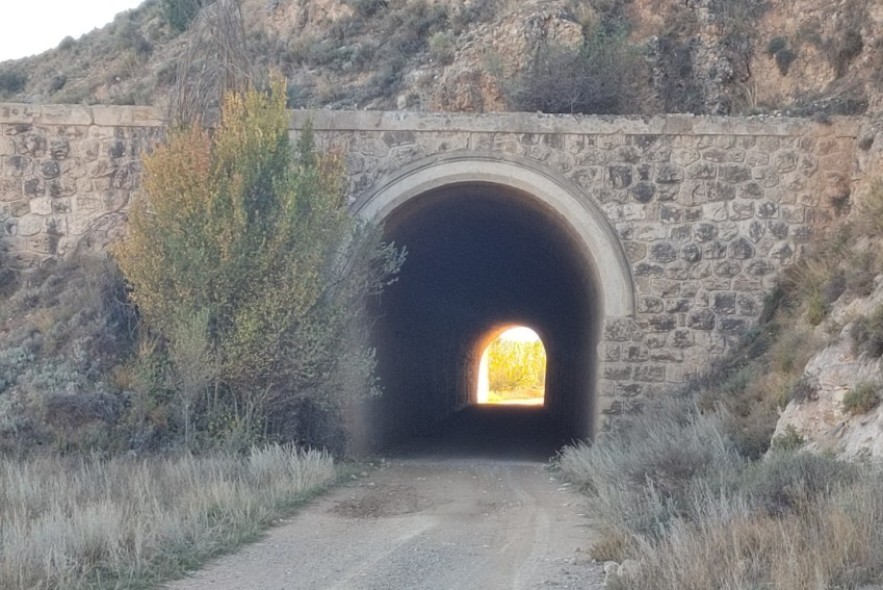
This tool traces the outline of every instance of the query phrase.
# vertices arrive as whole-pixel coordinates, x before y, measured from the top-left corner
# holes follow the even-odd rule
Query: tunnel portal
[[[476,403],[479,362],[485,346],[508,325],[524,325],[538,333],[546,346],[547,367],[544,411],[546,434],[564,441],[592,435],[596,351],[602,314],[595,271],[565,218],[534,196],[514,188],[487,182],[450,183],[424,192],[395,208],[385,219],[384,237],[407,250],[407,259],[399,277],[375,304],[374,343],[377,349],[379,378],[385,393],[375,406],[372,422],[387,443],[430,432],[451,415]],[[497,423],[515,420],[514,429],[521,429],[524,411],[488,408]],[[484,421],[475,427],[486,428]]]

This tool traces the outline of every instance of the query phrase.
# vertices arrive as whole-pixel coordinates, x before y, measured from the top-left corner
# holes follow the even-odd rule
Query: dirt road
[[[555,481],[540,462],[418,458],[395,460],[316,501],[282,526],[275,528],[262,540],[169,587],[176,590],[253,590],[336,589],[477,590],[555,588],[600,589],[602,574],[586,553],[591,536],[580,513],[583,504],[580,497]]]
[[[266,538],[169,587],[173,590],[453,590],[600,589],[603,572],[587,555],[593,537],[584,515],[585,499],[554,479],[545,465],[562,443],[542,409],[517,407],[502,408],[470,408],[453,416],[432,433],[427,433],[390,453],[395,458],[302,509],[294,518],[269,532]]]

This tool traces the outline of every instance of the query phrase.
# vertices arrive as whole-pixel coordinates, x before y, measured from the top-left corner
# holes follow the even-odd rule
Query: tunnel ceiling
[[[599,311],[592,269],[564,220],[534,197],[508,188],[489,184],[450,185],[413,198],[390,215],[385,224],[385,238],[407,249],[407,259],[397,282],[385,291],[377,304],[374,335],[381,383],[385,390],[378,421],[393,439],[425,429],[474,400],[477,364],[477,343],[491,330],[503,324],[523,324],[535,329],[545,341],[549,362],[546,393],[547,407],[566,436],[586,436],[590,427],[592,377]]]

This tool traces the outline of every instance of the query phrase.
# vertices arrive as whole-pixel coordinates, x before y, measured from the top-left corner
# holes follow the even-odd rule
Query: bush
[[[72,49],[76,44],[76,40],[71,36],[66,36],[58,45],[57,49],[61,51],[67,51]]]
[[[68,459],[44,456],[23,462],[0,457],[0,480],[4,485],[0,503],[0,586],[5,589],[34,588],[62,588],[66,590],[155,587],[165,579],[179,577],[187,570],[256,537],[335,479],[334,463],[326,453],[272,445],[262,448],[250,448],[244,454],[216,453],[200,456],[187,454],[139,459],[122,457],[103,459],[98,454]]]
[[[186,31],[201,9],[209,0],[162,0],[162,9],[165,20],[173,29],[179,32]]]
[[[432,57],[439,62],[443,64],[449,64],[453,61],[455,52],[455,39],[453,31],[438,31],[429,38],[429,47]]]
[[[845,411],[855,415],[866,414],[878,406],[881,402],[880,385],[875,383],[863,382],[858,384],[843,397],[843,407]]]
[[[13,94],[24,90],[27,80],[27,76],[22,72],[15,70],[6,70],[4,71],[0,71],[0,93]]]
[[[630,44],[624,31],[618,30],[610,31],[598,27],[588,34],[582,47],[576,48],[557,46],[544,43],[539,47],[525,70],[511,82],[503,84],[504,92],[512,108],[518,111],[555,113],[612,114],[634,112],[647,75],[638,51]]]
[[[775,58],[778,70],[782,76],[787,76],[789,72],[791,64],[797,59],[797,53],[790,49],[782,49],[775,54]]]
[[[751,465],[740,474],[738,481],[734,483],[740,493],[747,495],[756,509],[772,516],[780,516],[787,513],[799,511],[830,491],[833,485],[850,485],[857,479],[858,471],[853,465],[827,457],[822,457],[807,453],[780,452],[773,454],[766,460]]]
[[[777,53],[787,48],[788,44],[787,39],[781,36],[777,36],[772,38],[768,44],[766,52],[768,56],[773,56]]]
[[[864,48],[864,42],[860,32],[853,30],[848,30],[838,39],[832,45],[830,58],[838,78],[844,76],[853,60],[860,55]]]
[[[865,355],[871,358],[878,358],[883,356],[883,305],[879,305],[869,315],[860,317],[855,320],[852,325],[850,331],[853,347],[853,353],[858,354]]]
[[[275,434],[267,431],[273,412],[303,398],[326,408],[336,408],[375,392],[373,355],[357,325],[366,295],[377,293],[402,262],[400,254],[380,241],[378,231],[358,223],[350,216],[342,190],[342,157],[338,154],[317,155],[313,150],[311,130],[304,130],[294,154],[289,141],[284,85],[276,80],[269,95],[252,90],[243,95],[231,94],[225,99],[219,128],[211,134],[197,126],[177,133],[145,159],[144,199],[131,210],[129,238],[116,250],[119,263],[133,289],[133,297],[148,328],[157,336],[159,345],[150,353],[159,369],[158,387],[172,393],[185,432],[201,432],[212,439],[226,432]]]
[[[774,437],[771,444],[771,449],[778,451],[788,452],[797,450],[804,445],[806,441],[804,437],[798,432],[794,426],[789,424],[782,433]]]
[[[348,4],[353,7],[353,8],[357,16],[364,18],[368,18],[374,15],[381,10],[387,8],[388,0],[348,0]]]

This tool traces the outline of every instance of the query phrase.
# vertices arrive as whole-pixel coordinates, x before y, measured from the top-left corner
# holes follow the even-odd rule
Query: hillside
[[[682,112],[724,114],[781,111],[799,115],[883,112],[883,5],[872,0],[798,0],[777,3],[754,0],[533,0],[473,0],[455,5],[433,0],[242,0],[243,47],[253,65],[280,70],[289,80],[289,105],[293,107],[459,111],[534,110],[592,112]],[[168,8],[191,0],[148,0],[139,9],[120,14],[114,22],[79,39],[68,38],[44,54],[0,64],[0,100],[47,103],[166,104],[188,58],[188,44],[198,37],[202,18],[219,4],[207,6],[193,22],[171,26]]]

